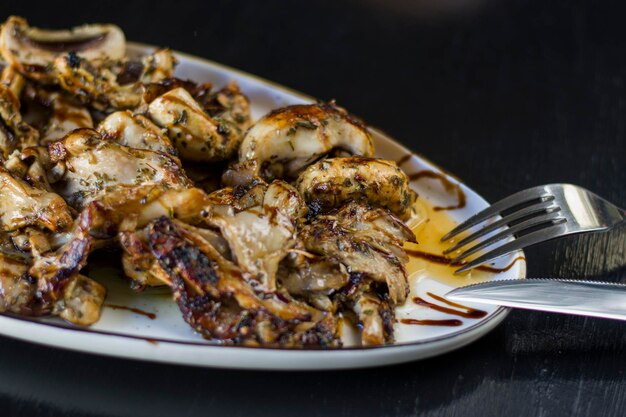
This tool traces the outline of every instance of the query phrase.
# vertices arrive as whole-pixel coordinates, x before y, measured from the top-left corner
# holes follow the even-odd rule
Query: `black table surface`
[[[61,28],[86,22],[114,22],[123,28],[128,39],[168,46],[230,65],[323,99],[337,99],[338,103],[462,178],[466,183],[491,201],[521,189],[550,182],[571,182],[588,188],[626,208],[626,27],[622,2],[480,0],[452,1],[369,0],[292,2],[232,1],[193,2],[180,0],[167,2],[13,2],[0,5],[4,15],[15,14],[27,17],[33,25]],[[623,416],[626,412],[626,325],[622,322],[514,310],[496,330],[465,348],[431,359],[390,367],[334,372],[250,372],[163,365],[70,352],[0,337],[0,415],[129,416],[254,415],[317,416]],[[586,277],[613,281],[626,280],[626,227],[609,233],[567,238],[527,250],[529,276]]]

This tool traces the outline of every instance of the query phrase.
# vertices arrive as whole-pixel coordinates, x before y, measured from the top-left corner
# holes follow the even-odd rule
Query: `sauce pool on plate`
[[[410,259],[406,266],[410,280],[412,276],[425,273],[441,282],[454,287],[464,286],[489,280],[493,278],[493,274],[505,272],[511,269],[518,262],[526,260],[523,256],[519,256],[503,267],[496,267],[492,265],[482,265],[463,275],[454,275],[454,271],[460,267],[463,263],[451,263],[451,257],[443,255],[444,250],[453,244],[454,240],[444,243],[440,241],[441,237],[454,228],[457,224],[446,211],[421,198],[416,204],[416,210],[420,213],[418,217],[422,220],[409,225],[415,234],[418,244],[406,243],[405,249]]]
[[[419,308],[412,309],[408,317],[399,318],[398,322],[402,324],[425,326],[461,326],[464,322],[458,318],[474,320],[484,318],[488,313],[482,310],[449,301],[444,298],[445,290],[417,294],[420,281],[424,279],[433,280],[445,286],[441,288],[454,288],[491,280],[496,274],[508,271],[518,262],[526,260],[523,256],[519,256],[504,266],[482,265],[462,275],[454,275],[454,271],[460,267],[463,263],[452,263],[451,257],[443,255],[444,250],[454,242],[441,243],[440,238],[457,225],[448,212],[458,207],[452,205],[444,207],[437,206],[424,199],[419,199],[414,208],[418,214],[413,222],[409,222],[409,226],[415,234],[418,244],[410,243],[405,243],[405,249],[410,258],[406,266],[412,291],[407,302]],[[442,184],[452,197],[457,196],[459,203],[465,200],[463,190],[443,177],[448,182]],[[441,313],[442,318],[420,317],[424,309]],[[419,171],[420,178],[436,178],[425,173],[431,171]]]

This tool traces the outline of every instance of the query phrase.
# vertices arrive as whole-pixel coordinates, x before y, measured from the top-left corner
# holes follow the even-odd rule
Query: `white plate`
[[[250,369],[312,370],[367,367],[404,362],[438,355],[468,344],[493,329],[508,313],[507,309],[489,306],[472,306],[487,311],[488,315],[481,319],[462,319],[463,324],[458,327],[397,325],[396,332],[397,343],[391,346],[363,348],[351,347],[333,350],[297,350],[220,346],[212,345],[193,332],[183,320],[177,306],[166,293],[154,291],[138,295],[133,293],[115,270],[100,271],[97,278],[105,281],[108,291],[106,303],[136,308],[156,314],[155,319],[126,310],[105,308],[100,321],[88,329],[72,327],[57,319],[42,319],[38,320],[0,316],[0,334],[47,345],[80,351],[127,358],[199,366]],[[257,119],[270,110],[290,104],[312,102],[311,98],[264,80],[206,60],[178,53],[179,64],[176,76],[200,82],[210,81],[219,87],[234,79],[251,100],[253,117]],[[430,292],[441,295],[456,285],[465,285],[468,281],[460,278],[457,283],[448,281],[441,282],[426,268],[410,276],[412,297]],[[373,130],[378,156],[398,161],[410,152],[378,130]],[[467,197],[467,207],[448,212],[455,221],[461,221],[473,213],[487,206],[486,201],[466,186],[459,184]],[[413,184],[420,197],[434,204],[445,204],[449,196],[445,190],[429,180]],[[450,319],[449,315],[409,303],[397,310],[397,318]],[[441,169],[419,155],[414,155],[401,167],[409,173],[426,170],[442,173]],[[521,278],[525,277],[525,262],[517,262],[508,271],[482,278],[492,279]],[[129,53],[150,52],[154,47],[130,43]],[[504,259],[495,266],[507,265],[517,254]],[[448,176],[454,184],[459,181]]]

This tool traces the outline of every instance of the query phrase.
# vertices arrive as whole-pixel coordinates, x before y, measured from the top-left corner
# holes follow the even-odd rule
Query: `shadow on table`
[[[558,411],[573,405],[556,401],[561,390],[578,390],[591,381],[606,394],[607,387],[619,387],[624,377],[623,370],[614,364],[625,354],[626,339],[620,322],[514,311],[503,326],[479,341],[461,350],[432,359],[398,366],[360,370],[327,372],[256,372],[190,368],[113,359],[52,349],[2,338],[0,346],[0,394],[8,414],[64,415],[69,416],[107,415],[142,416],[171,415],[181,416],[202,414],[237,416],[275,415],[308,416],[356,415],[360,416],[449,415],[479,416],[500,415],[534,415],[538,408]]]

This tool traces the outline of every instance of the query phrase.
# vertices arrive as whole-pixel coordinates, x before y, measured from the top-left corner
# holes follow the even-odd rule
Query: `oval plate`
[[[86,352],[119,357],[196,366],[248,369],[297,370],[311,370],[370,367],[416,360],[442,354],[470,343],[490,331],[505,318],[509,309],[489,306],[472,306],[487,311],[487,315],[480,319],[464,320],[463,325],[456,327],[399,325],[396,329],[397,344],[378,347],[348,347],[330,350],[303,349],[299,350],[222,346],[205,341],[184,322],[176,305],[169,294],[162,291],[151,291],[138,295],[132,292],[117,270],[102,268],[91,274],[107,286],[108,294],[106,304],[136,308],[139,312],[105,306],[100,322],[88,328],[77,328],[54,318],[35,319],[16,317],[0,316],[0,334],[46,345]],[[181,78],[188,78],[197,82],[210,82],[219,87],[234,79],[251,101],[253,119],[257,119],[272,109],[292,104],[313,102],[312,98],[256,77],[210,61],[176,52],[179,63],[175,74]],[[378,156],[397,161],[408,154],[408,150],[378,130],[372,129]],[[450,211],[450,217],[458,223],[488,205],[486,201],[466,186],[459,183],[467,198],[467,206],[462,209]],[[443,283],[428,276],[410,279],[412,296],[428,293],[444,294],[455,285]],[[428,170],[443,174],[454,183],[458,181],[424,158],[415,154],[401,166],[408,172]],[[412,184],[421,197],[433,204],[447,200],[446,192],[424,182]],[[411,317],[423,319],[442,319],[446,315],[425,308],[404,306],[397,310],[398,317]],[[525,278],[525,262],[517,262],[508,271],[489,277],[489,279]],[[129,42],[128,54],[150,53],[155,47]],[[496,266],[506,265],[518,254],[503,258]],[[156,317],[149,317],[140,311],[152,312]],[[468,284],[460,279],[458,285]]]

